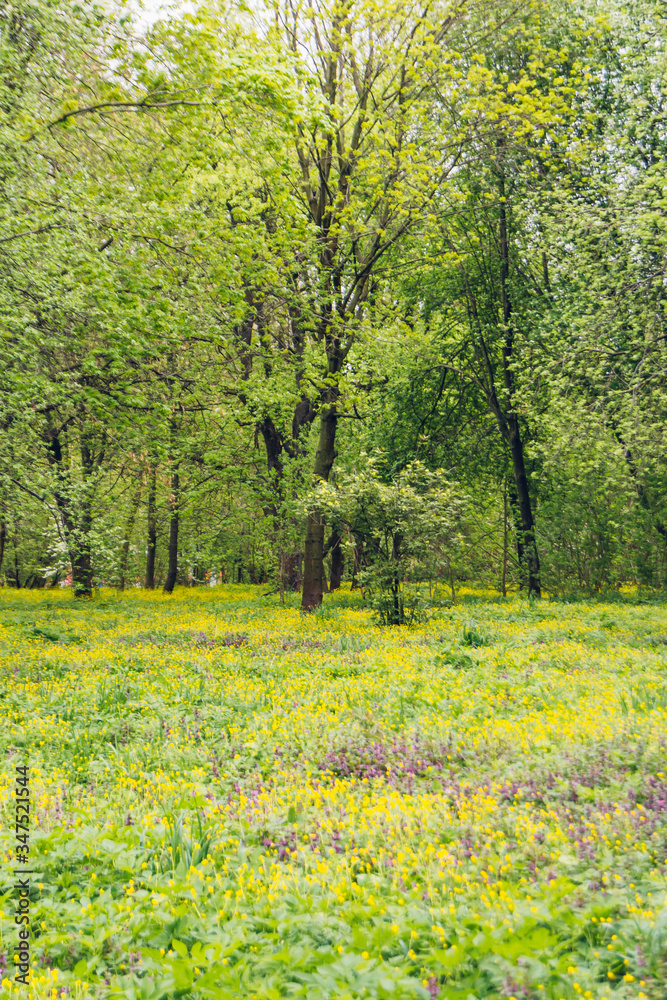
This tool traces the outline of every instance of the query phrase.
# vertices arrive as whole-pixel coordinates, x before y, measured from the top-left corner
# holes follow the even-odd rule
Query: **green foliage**
[[[405,588],[405,582],[418,583],[436,578],[448,567],[461,541],[460,524],[467,504],[459,490],[449,482],[444,470],[429,471],[421,462],[414,462],[391,477],[382,476],[382,458],[362,455],[359,472],[341,472],[331,483],[322,482],[303,499],[301,509],[307,513],[312,510],[322,511],[330,523],[347,533],[347,548],[351,555],[356,548],[361,568],[357,575],[358,582],[369,595],[379,625],[413,624],[423,619],[426,604],[420,587]]]
[[[468,501],[451,545],[436,505],[402,500],[402,518],[360,478],[354,488],[367,499],[343,543],[345,576],[363,583],[382,623],[418,620],[456,577],[483,580],[501,593],[526,586],[527,551],[535,549],[544,592],[611,592],[626,580],[659,590],[667,578],[664,265],[665,249],[664,23],[651,3],[493,5],[493,14],[477,3],[451,17],[440,4],[421,12],[363,1],[348,9],[333,3],[287,15],[267,3],[249,16],[241,5],[198,4],[140,29],[123,6],[24,4],[5,10],[0,49],[0,319],[4,349],[0,391],[0,569],[6,585],[36,587],[65,581],[86,596],[99,581],[122,587],[145,580],[148,521],[157,540],[154,580],[159,587],[167,576],[169,532],[177,529],[177,579],[184,584],[242,577],[288,593],[301,584],[305,509],[313,475],[361,475],[364,453],[384,455],[377,483],[399,487],[407,469],[444,470]],[[338,425],[325,462],[317,435],[324,412],[333,412]]]

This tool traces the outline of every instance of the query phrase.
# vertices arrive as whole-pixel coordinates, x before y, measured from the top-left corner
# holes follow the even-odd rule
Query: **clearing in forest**
[[[376,628],[358,593],[331,594],[319,611],[307,617],[257,588],[231,586],[161,593],[103,591],[88,603],[64,591],[2,592],[3,850],[10,869],[17,866],[13,800],[17,765],[29,764],[32,988],[33,997],[224,998],[531,998],[663,998],[666,972],[667,728],[667,610],[628,593],[611,602],[548,603],[463,590],[460,602],[418,627]],[[14,995],[15,899],[8,888],[2,904],[3,995]]]

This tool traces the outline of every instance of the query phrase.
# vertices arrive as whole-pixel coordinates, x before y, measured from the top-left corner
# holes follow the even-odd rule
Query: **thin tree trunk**
[[[283,553],[283,569],[285,586],[287,590],[294,592],[300,590],[303,575],[302,572],[302,563],[303,555],[299,550],[287,553]]]
[[[154,589],[155,579],[156,539],[157,520],[156,499],[157,461],[151,462],[147,504],[147,544],[145,578],[145,589]]]
[[[501,210],[501,244],[503,255],[503,264],[501,282],[501,297],[505,327],[505,336],[502,351],[502,366],[505,402],[501,403],[496,387],[494,366],[491,362],[473,292],[464,273],[472,320],[477,328],[479,356],[486,371],[487,386],[479,383],[486,393],[489,406],[496,419],[500,433],[510,450],[515,488],[510,494],[510,506],[515,517],[517,540],[517,552],[522,585],[526,574],[530,594],[541,597],[539,557],[536,542],[534,521],[525,464],[524,449],[520,431],[519,418],[513,407],[514,389],[514,378],[511,360],[513,351],[513,333],[510,321],[511,309],[506,287],[507,267],[507,239],[504,200]]]
[[[324,590],[323,583],[324,519],[321,512],[317,511],[308,515],[304,554],[304,575],[301,607],[303,611],[311,611],[321,604]],[[335,402],[329,404],[322,410],[318,447],[315,460],[314,475],[316,479],[327,481],[336,456],[335,443],[338,416]]]
[[[357,579],[357,575],[361,568],[362,558],[363,544],[361,540],[355,537],[355,542],[353,550],[353,561],[351,587],[351,590],[358,589]]]
[[[0,522],[0,573],[4,562],[5,545],[7,536],[7,526],[4,520]]]
[[[520,575],[523,570],[524,562],[524,555],[523,536],[520,513],[516,489],[512,488],[509,492],[508,497],[509,508],[516,539],[517,559]]]
[[[338,529],[333,529],[330,549],[331,553],[331,562],[330,591],[334,591],[340,588],[342,580],[343,570],[343,552],[341,544],[341,537]]]
[[[172,472],[170,504],[171,510],[169,537],[168,562],[168,569],[163,591],[168,594],[172,593],[177,580],[178,570],[179,511],[179,499],[180,479],[177,465]]]
[[[281,508],[284,497],[283,486],[284,467],[283,462],[283,453],[286,449],[281,435],[271,417],[266,417],[257,425],[265,444],[270,485],[274,498],[265,513],[273,518],[274,545],[280,549],[278,555],[281,593],[281,600],[284,601],[284,590],[298,590],[300,579],[300,553],[283,551],[285,543],[283,530],[284,514]]]
[[[402,536],[398,533],[394,535],[392,542],[392,552],[391,552],[393,567],[391,582],[391,588],[393,611],[393,617],[390,623],[396,625],[403,624],[405,619],[402,598],[400,590],[401,579],[399,573],[400,548],[402,541]]]
[[[282,508],[284,497],[284,454],[293,458],[302,451],[302,446],[299,442],[299,437],[302,427],[312,419],[312,409],[308,400],[301,400],[295,408],[292,424],[291,438],[285,441],[271,417],[265,417],[257,426],[266,446],[267,466],[274,498],[267,513],[273,517],[276,545],[281,547],[286,544],[283,540],[283,529],[286,525]],[[293,549],[278,553],[278,559],[282,567],[282,579],[284,588],[291,591],[299,591],[302,580],[301,564],[303,556],[301,551]]]
[[[535,528],[529,489],[525,466],[523,445],[516,416],[512,414],[508,420],[510,430],[509,441],[520,522],[520,555],[524,558],[520,559],[520,569],[525,579],[526,573],[529,596],[541,597],[540,566],[535,534]]]
[[[302,610],[309,611],[321,605],[323,593],[322,586],[322,569],[324,526],[321,512],[314,512],[309,514],[307,520],[305,544],[304,573],[302,595]]]
[[[59,434],[50,430],[47,436],[47,452],[49,463],[53,470],[55,480],[54,497],[62,522],[63,531],[69,554],[75,596],[92,596],[92,567],[89,546],[89,533],[91,525],[90,499],[89,490],[85,488],[76,507],[72,501],[69,473],[63,460],[63,452]],[[82,432],[81,441],[81,457],[84,483],[92,472],[93,458],[87,441]]]
[[[279,555],[279,584],[280,602],[282,606],[285,602],[284,598],[285,592],[285,553],[281,552]]]
[[[92,526],[92,481],[96,467],[101,464],[104,453],[104,446],[97,455],[94,450],[93,441],[84,428],[80,437],[81,466],[84,483],[83,494],[78,505],[78,522],[75,526],[74,537],[74,552],[72,560],[72,572],[75,597],[93,597],[93,571],[90,538]]]
[[[507,484],[505,480],[504,484],[503,501],[503,545],[502,568],[502,593],[503,597],[507,597],[507,589],[506,585],[507,579],[508,553],[508,513]]]
[[[121,550],[121,556],[119,570],[119,580],[118,589],[122,591],[125,589],[125,580],[128,562],[130,541],[141,497],[141,478],[139,478],[136,490],[131,502],[130,510],[126,521],[125,528]]]
[[[18,549],[16,541],[16,536],[13,537],[14,561],[14,584],[16,589],[21,589],[20,574],[18,555]]]
[[[502,352],[503,373],[509,411],[504,414],[505,436],[510,449],[521,524],[521,541],[525,563],[520,557],[520,572],[527,573],[529,596],[541,597],[540,569],[532,507],[525,465],[524,447],[520,431],[518,415],[514,408],[514,375],[512,367],[513,341],[512,311],[508,285],[509,275],[509,237],[506,211],[505,178],[501,171],[499,178],[499,218],[501,261],[501,300],[505,333],[505,342]]]

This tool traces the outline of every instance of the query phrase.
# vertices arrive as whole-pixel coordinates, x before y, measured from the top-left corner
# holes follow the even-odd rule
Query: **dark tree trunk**
[[[150,471],[149,486],[147,502],[147,544],[145,578],[145,589],[154,589],[155,583],[156,531],[157,526],[156,493],[157,462],[153,462]]]
[[[514,408],[514,376],[512,367],[513,341],[512,311],[508,288],[509,272],[509,237],[507,220],[504,175],[500,173],[499,208],[501,267],[501,299],[505,337],[502,358],[505,391],[510,411],[504,413],[500,429],[510,449],[521,529],[517,536],[517,546],[519,557],[520,584],[527,583],[530,596],[541,597],[540,565],[535,533],[535,525],[525,464],[524,446],[520,431],[519,418]]]
[[[541,596],[540,569],[539,558],[535,535],[535,526],[525,465],[523,445],[516,416],[512,415],[508,420],[509,430],[508,442],[511,453],[516,493],[516,505],[519,516],[520,529],[517,533],[517,551],[519,559],[519,570],[522,577],[521,584],[527,584],[530,596]]]
[[[321,604],[323,595],[322,578],[324,535],[324,525],[322,515],[318,512],[308,514],[305,543],[304,572],[302,595],[302,610],[310,611]]]
[[[93,590],[92,583],[92,564],[91,553],[87,547],[78,547],[72,562],[72,573],[75,597],[92,597]]]
[[[266,417],[258,426],[265,443],[267,458],[267,465],[270,476],[275,480],[276,489],[278,494],[280,493],[280,480],[283,474],[283,464],[282,460],[283,444],[281,437],[273,421],[270,417]]]
[[[7,536],[7,526],[4,520],[0,524],[0,573],[4,562],[5,545]]]
[[[75,597],[91,597],[93,593],[93,571],[90,544],[90,535],[92,527],[92,482],[95,466],[100,464],[103,452],[96,456],[93,448],[93,444],[86,432],[82,430],[80,442],[81,461],[84,484],[83,494],[78,505],[78,522],[75,526],[74,537],[74,554],[72,560],[72,572]]]
[[[282,506],[284,498],[284,454],[292,458],[303,453],[303,445],[299,440],[301,429],[313,419],[314,410],[301,388],[302,373],[297,370],[296,377],[297,387],[302,397],[295,407],[292,421],[291,436],[282,432],[269,414],[256,424],[256,432],[261,434],[265,444],[269,477],[274,498],[267,513],[273,517],[281,589],[298,590],[301,583],[301,565],[303,556],[300,551],[281,551],[286,543],[281,529],[285,526]],[[246,315],[236,331],[239,355],[243,365],[240,381],[239,399],[247,401],[243,385],[250,377],[253,367],[252,337],[255,325],[261,340],[266,328],[266,320],[262,298],[256,296],[250,288],[246,288]],[[293,304],[289,308],[292,332],[292,348],[295,359],[303,356],[304,338],[301,332],[300,309]],[[269,376],[271,369],[265,359],[265,376]]]
[[[284,556],[283,570],[284,588],[290,591],[298,591],[301,586],[303,574],[302,573],[302,561],[303,557],[301,552],[291,552]]]
[[[503,313],[505,321],[505,333],[502,351],[502,370],[504,381],[504,403],[500,401],[496,386],[496,372],[490,358],[473,291],[464,274],[470,309],[471,322],[478,328],[478,355],[485,373],[485,382],[480,380],[478,384],[486,394],[489,406],[496,419],[500,433],[509,448],[515,486],[515,490],[510,492],[509,498],[517,533],[517,550],[521,584],[527,582],[530,595],[541,596],[539,556],[536,543],[534,519],[525,464],[524,448],[518,415],[513,407],[514,393],[514,380],[512,366],[513,334],[510,322],[511,311],[506,286],[506,264],[505,260],[501,284]],[[506,228],[503,208],[501,212],[501,245],[505,255],[507,251]]]
[[[312,409],[308,400],[301,400],[295,408],[292,424],[292,437],[286,442],[271,417],[266,417],[257,425],[265,444],[268,470],[275,498],[268,512],[273,518],[275,535],[281,548],[284,543],[281,538],[281,529],[284,525],[284,516],[280,508],[284,498],[284,453],[293,458],[299,453],[300,445],[298,441],[301,430],[312,418]],[[299,591],[302,581],[302,567],[303,553],[297,549],[279,552],[279,560],[281,588],[291,591]],[[297,528],[296,521],[291,527]]]
[[[20,572],[18,554],[18,549],[15,535],[13,539],[14,559],[14,572],[13,570],[14,585],[16,589],[21,589]]]
[[[507,484],[505,479],[503,497],[503,548],[502,559],[501,582],[501,589],[503,598],[507,596],[507,578],[508,556],[508,509]]]
[[[310,611],[322,604],[324,571],[323,564],[324,542],[324,520],[321,512],[314,512],[308,515],[304,556],[304,575],[301,607],[303,611]],[[327,481],[336,456],[335,443],[338,416],[335,402],[327,405],[322,411],[318,447],[315,460],[314,474],[316,479]]]
[[[393,538],[392,542],[391,559],[393,567],[391,577],[391,582],[390,586],[392,598],[392,619],[390,624],[403,624],[405,620],[404,609],[401,591],[400,560],[401,547],[403,538],[400,533],[396,533]]]
[[[179,495],[180,481],[177,467],[172,471],[170,505],[171,511],[169,537],[168,562],[168,569],[163,591],[168,594],[172,593],[177,580],[178,572],[178,550],[179,528]]]
[[[74,593],[76,597],[91,597],[93,592],[93,572],[90,539],[93,518],[92,505],[95,474],[103,463],[105,451],[105,440],[103,436],[96,451],[93,437],[84,426],[80,432],[80,446],[82,482],[73,499],[69,470],[65,467],[59,433],[50,429],[47,433],[47,455],[55,476],[54,498],[60,515],[71,562]]]
[[[362,568],[363,550],[363,541],[359,538],[355,537],[355,543],[353,551],[353,561],[351,587],[353,590],[358,588],[357,575]]]
[[[122,591],[125,589],[127,568],[128,563],[130,542],[141,497],[141,479],[139,479],[138,485],[135,493],[132,499],[129,513],[126,521],[124,535],[121,550],[121,556],[119,568],[119,580],[118,589]]]
[[[330,549],[331,553],[331,564],[330,591],[334,591],[340,588],[342,580],[343,570],[343,552],[341,544],[341,537],[338,529],[333,529]]]
[[[274,497],[267,513],[273,518],[274,530],[278,552],[281,594],[285,590],[298,591],[301,581],[301,552],[280,551],[284,543],[281,531],[284,516],[281,507],[284,495],[283,488],[284,467],[283,462],[283,453],[286,449],[281,435],[271,417],[265,417],[258,426],[265,444],[268,470]],[[295,424],[297,436],[300,427]]]

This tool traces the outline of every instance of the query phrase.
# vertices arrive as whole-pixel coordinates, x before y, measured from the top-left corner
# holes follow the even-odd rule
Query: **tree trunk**
[[[96,466],[100,466],[104,452],[103,446],[98,455],[94,450],[93,441],[85,429],[81,430],[80,447],[83,483],[83,490],[78,505],[78,521],[73,532],[74,550],[72,561],[72,573],[75,597],[92,597],[93,591],[92,579],[93,575],[92,558],[90,544],[90,535],[92,527],[92,481]]]
[[[156,502],[156,485],[157,461],[151,463],[147,504],[147,544],[145,578],[145,589],[154,589],[155,583],[156,532],[157,521]]]
[[[0,524],[0,572],[2,571],[2,567],[4,562],[4,558],[5,546],[7,535],[7,526],[4,520]]]
[[[81,547],[76,550],[75,556],[72,561],[72,576],[73,580],[75,597],[92,597],[93,592],[92,581],[92,561],[91,554],[88,547]]]
[[[353,590],[358,588],[357,579],[357,575],[360,571],[362,567],[363,549],[363,543],[361,539],[354,536],[353,561],[352,572],[351,589]]]
[[[62,522],[64,537],[67,544],[72,571],[72,578],[75,597],[92,597],[92,562],[90,550],[90,532],[92,525],[92,511],[91,480],[95,467],[102,463],[104,448],[96,456],[87,435],[82,429],[80,440],[81,463],[83,479],[81,492],[73,499],[69,470],[65,466],[60,438],[58,432],[48,432],[47,437],[47,452],[49,463],[53,469],[55,478],[54,497]]]
[[[313,512],[308,515],[305,542],[304,573],[301,606],[303,611],[310,611],[322,603],[323,590],[322,585],[322,570],[324,527],[321,513]]]
[[[540,566],[535,534],[535,528],[528,482],[525,467],[524,450],[516,415],[512,414],[508,419],[509,435],[508,441],[512,459],[517,505],[520,521],[520,532],[517,543],[520,566],[520,573],[523,577],[522,583],[527,582],[529,596],[541,597]]]
[[[276,546],[282,549],[286,543],[283,534],[283,528],[288,527],[281,509],[284,498],[284,452],[293,459],[300,451],[299,437],[302,427],[312,419],[312,409],[308,400],[301,400],[295,408],[292,424],[292,437],[286,442],[271,417],[265,417],[257,426],[265,443],[268,471],[274,498],[268,513],[273,517]],[[281,578],[281,587],[291,591],[299,591],[302,580],[301,566],[303,557],[303,552],[293,549],[279,552],[278,556]],[[298,527],[295,521],[293,527]]]
[[[400,563],[400,549],[402,542],[402,536],[398,533],[393,536],[392,544],[391,559],[393,566],[391,577],[392,613],[392,619],[390,623],[396,625],[403,624],[405,620],[403,604],[401,592],[401,580],[399,571]]]
[[[136,491],[132,499],[129,513],[126,521],[124,535],[121,550],[121,556],[119,568],[119,580],[118,589],[122,591],[125,589],[125,580],[128,562],[130,541],[141,497],[141,478],[139,478]]]
[[[302,581],[302,561],[303,557],[301,552],[283,553],[283,576],[285,589],[294,592],[300,589]]]
[[[258,426],[265,443],[267,458],[267,465],[270,477],[275,480],[275,486],[277,494],[280,495],[280,483],[283,473],[283,464],[282,460],[283,444],[281,437],[273,421],[270,417],[266,417]]]
[[[313,512],[308,515],[304,555],[304,575],[301,607],[303,611],[310,611],[322,604],[323,586],[324,519],[321,512]],[[315,479],[327,481],[336,456],[335,443],[338,416],[335,402],[326,405],[321,414],[320,430],[314,470]]]
[[[301,579],[300,571],[301,553],[284,551],[285,540],[283,535],[284,515],[281,509],[284,497],[283,486],[284,467],[283,462],[283,453],[286,449],[281,435],[271,417],[265,417],[258,426],[265,444],[270,485],[274,498],[266,513],[273,518],[274,543],[278,550],[279,570],[281,594],[287,589],[291,591],[298,590]]]
[[[332,533],[332,537],[330,549],[331,553],[331,562],[330,591],[334,591],[340,588],[342,580],[343,570],[343,552],[341,544],[341,538],[339,530],[335,529]]]
[[[513,343],[512,309],[509,294],[509,235],[506,210],[505,179],[501,171],[499,178],[499,218],[501,265],[501,300],[505,338],[502,354],[504,381],[507,402],[504,416],[505,436],[510,449],[521,525],[521,531],[517,542],[523,547],[519,550],[520,576],[527,576],[529,596],[541,597],[540,569],[531,501],[525,466],[524,446],[521,436],[518,415],[514,407],[514,375],[512,365]],[[503,149],[500,141],[499,150]]]
[[[504,483],[503,500],[503,544],[502,565],[501,582],[502,596],[507,597],[507,577],[508,555],[508,511],[507,488],[506,479]]]
[[[18,550],[16,536],[14,535],[13,539],[14,561],[14,569],[13,573],[14,579],[14,585],[16,589],[21,589],[20,574],[18,555]]]
[[[178,467],[172,471],[170,505],[171,509],[168,558],[168,569],[163,591],[168,594],[172,593],[177,580],[178,570],[178,548],[179,526],[179,491],[180,483]]]

